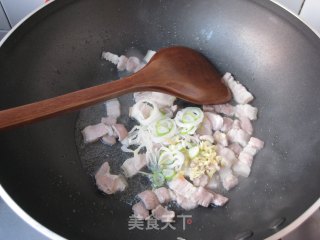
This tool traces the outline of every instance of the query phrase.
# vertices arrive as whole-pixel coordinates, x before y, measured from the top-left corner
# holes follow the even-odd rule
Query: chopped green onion
[[[152,183],[155,188],[163,186],[164,182],[165,182],[165,178],[163,174],[159,172],[154,172],[151,177],[151,179]]]
[[[170,169],[164,169],[162,172],[162,173],[166,180],[170,181],[175,176],[176,172],[174,170]]]

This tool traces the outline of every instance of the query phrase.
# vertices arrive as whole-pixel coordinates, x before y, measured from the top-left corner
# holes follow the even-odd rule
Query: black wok
[[[320,168],[319,154],[320,93],[320,42],[318,37],[294,16],[268,1],[249,0],[207,1],[186,0],[182,1],[104,0],[54,1],[27,20],[9,36],[0,49],[0,108],[3,109],[62,94],[118,78],[117,72],[99,58],[103,49],[118,53],[125,53],[131,46],[144,53],[148,49],[156,49],[172,45],[184,45],[202,52],[214,63],[221,73],[229,70],[257,96],[253,104],[260,109],[260,117],[255,126],[255,135],[265,141],[267,147],[256,157],[251,176],[226,195],[232,200],[225,208],[198,208],[185,214],[191,214],[193,222],[183,231],[180,218],[176,223],[177,230],[128,230],[128,219],[132,209],[125,201],[129,199],[120,195],[104,196],[98,192],[90,176],[105,159],[112,160],[115,168],[127,157],[116,148],[106,148],[97,143],[84,148],[80,141],[79,128],[98,120],[103,111],[101,105],[17,129],[0,133],[1,158],[0,169],[0,184],[17,204],[38,222],[59,235],[69,239],[176,239],[180,237],[187,239],[238,239],[246,235],[254,239],[261,239],[270,236],[296,219],[319,198]],[[120,98],[124,109],[130,104],[131,95]],[[282,223],[278,228],[272,228],[275,220]],[[127,116],[122,116],[122,121],[128,121]]]

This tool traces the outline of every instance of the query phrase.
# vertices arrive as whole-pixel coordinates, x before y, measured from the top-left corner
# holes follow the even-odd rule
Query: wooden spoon
[[[229,90],[221,81],[221,77],[217,71],[207,59],[200,54],[193,50],[185,47],[170,47],[162,49],[156,53],[145,67],[136,73],[126,78],[81,90],[56,97],[41,101],[1,111],[0,112],[0,130],[7,129],[55,116],[59,114],[82,108],[103,101],[131,92],[142,91],[156,91],[170,94],[187,101],[198,104],[219,104],[227,102],[232,98]]]

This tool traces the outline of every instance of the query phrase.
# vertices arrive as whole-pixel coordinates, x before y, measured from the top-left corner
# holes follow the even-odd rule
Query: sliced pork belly
[[[214,174],[212,178],[211,179],[210,178],[208,183],[205,187],[212,190],[218,189],[220,186],[220,179],[218,174]]]
[[[109,162],[105,162],[96,173],[95,178],[97,187],[102,191],[107,194],[112,194],[119,191],[124,191],[127,186],[127,183],[124,178],[120,175],[116,175],[110,174],[110,167],[108,163]]]
[[[239,161],[233,165],[233,169],[234,173],[240,176],[247,177],[250,175],[253,158],[258,151],[263,148],[264,144],[264,142],[259,139],[252,137],[251,137],[248,143],[243,149],[243,150],[239,155]]]
[[[136,68],[138,68],[140,65],[140,60],[136,57],[129,57],[126,63],[126,70],[129,72],[134,72]]]
[[[111,146],[115,144],[116,144],[116,138],[113,136],[106,135],[102,137],[101,140],[102,143],[107,145]]]
[[[146,155],[144,154],[139,154],[136,156],[128,159],[122,164],[121,168],[124,172],[125,176],[129,178],[137,174],[141,169],[147,165]]]
[[[228,198],[223,196],[220,194],[216,193],[212,191],[208,191],[213,195],[212,204],[214,204],[216,206],[223,206],[228,202]]]
[[[240,104],[245,104],[251,102],[254,98],[253,96],[243,85],[236,81],[234,79],[230,73],[227,73],[223,76],[222,80],[230,89],[233,95],[233,97],[236,102]]]
[[[116,65],[118,64],[119,60],[119,56],[115,54],[108,52],[103,52],[101,58],[111,62],[112,63]]]
[[[250,154],[244,151],[242,151],[239,155],[238,160],[239,158],[239,161],[250,167],[252,166],[253,158],[254,157]]]
[[[231,167],[233,163],[237,161],[235,154],[231,149],[224,147],[222,148],[218,148],[217,150],[217,154],[222,157],[222,158],[221,162],[222,166],[229,168]]]
[[[202,108],[204,112],[211,112],[215,113],[215,107],[214,106],[216,105],[202,105]]]
[[[183,177],[178,178],[171,180],[173,181],[168,182],[168,186],[175,192],[177,196],[177,201],[178,199],[178,195],[180,198],[180,196],[193,202],[195,202],[199,205],[205,206],[211,194],[211,203],[218,206],[222,206],[228,199],[224,197],[223,196],[207,190],[201,187],[197,188]]]
[[[153,101],[159,105],[159,108],[165,107],[169,107],[173,106],[173,104],[176,99],[176,97],[168,94],[157,92],[152,92],[151,99]]]
[[[127,137],[128,133],[127,129],[126,128],[123,124],[115,124],[113,125],[112,126],[113,130],[115,134],[114,134],[119,140],[120,141],[121,141]]]
[[[154,190],[153,190],[156,195],[158,199],[161,204],[165,204],[171,201],[172,200],[170,192],[170,190],[164,187],[159,187],[161,188],[158,188]]]
[[[229,145],[228,148],[234,152],[236,156],[239,156],[240,152],[242,152],[243,148],[239,145],[241,144],[235,143],[233,143]]]
[[[244,163],[240,161],[239,161],[235,163],[232,168],[234,173],[239,176],[246,177],[248,177],[250,174],[251,168],[247,165]]]
[[[244,116],[241,116],[239,117],[240,123],[241,128],[245,131],[250,135],[254,134],[253,133],[253,127],[251,123],[250,119]]]
[[[226,117],[224,117],[223,120],[223,125],[221,129],[219,130],[226,133],[232,128],[233,124],[233,119]]]
[[[221,168],[219,172],[220,177],[223,187],[227,190],[229,190],[235,187],[238,183],[238,179],[237,177],[233,175],[232,170],[229,168]]]
[[[149,210],[147,210],[142,202],[141,201],[137,203],[132,206],[132,209],[135,217],[140,220],[145,220],[149,218]]]
[[[144,91],[146,92],[135,92],[133,95],[134,99],[136,103],[143,100],[149,100],[151,98],[152,94],[152,92],[148,91]]]
[[[146,209],[149,210],[155,209],[160,203],[156,195],[153,191],[149,190],[145,190],[137,195],[139,198],[143,203]]]
[[[196,131],[196,133],[200,135],[200,136],[205,135],[210,135],[208,136],[212,135],[212,126],[211,121],[207,118],[209,117],[204,116],[202,123],[200,125]]]
[[[117,67],[117,68],[119,71],[123,71],[126,70],[127,62],[128,62],[128,58],[126,56],[122,55],[121,55],[118,60]]]
[[[194,199],[195,202],[197,202],[197,204],[204,207],[208,207],[213,201],[213,194],[208,191],[204,188],[202,187],[198,187],[196,192],[192,199]]]
[[[257,150],[261,150],[264,146],[264,142],[261,140],[257,138],[253,137],[251,137],[248,143],[248,145],[249,145],[257,149]]]
[[[258,109],[257,108],[252,106],[253,105],[246,104],[242,104],[244,105],[238,105],[235,107],[236,109],[235,113],[236,117],[240,118],[241,116],[249,118],[251,120],[256,120],[257,118]]]
[[[148,50],[144,58],[143,59],[144,62],[148,63],[151,59],[156,53],[156,52],[152,50]]]
[[[152,92],[146,91],[148,92],[135,92],[134,95],[134,99],[136,103],[143,100],[151,101],[157,104],[160,109],[166,107],[172,107],[174,102],[176,99],[176,97],[174,96],[158,92]]]
[[[109,133],[109,129],[105,124],[101,123],[94,125],[90,125],[84,128],[81,132],[83,136],[84,142],[85,143],[89,143],[97,141],[99,139],[105,135],[106,135]]]
[[[225,133],[218,131],[216,131],[213,135],[213,137],[215,141],[215,143],[219,144],[225,147],[226,146],[228,146],[228,142],[227,135]]]
[[[204,114],[208,119],[211,123],[212,129],[215,131],[220,130],[222,128],[223,124],[223,119],[220,115],[210,112],[205,112]]]
[[[172,222],[175,216],[175,212],[173,211],[167,210],[169,209],[162,207],[164,206],[159,205],[154,209],[152,210],[152,214],[154,218],[161,221],[162,222]]]
[[[191,198],[196,193],[197,189],[195,186],[183,177],[178,177],[180,178],[176,178],[168,182],[168,185],[170,189],[174,191],[177,195],[180,195],[186,198]]]
[[[228,140],[233,143],[239,143],[242,147],[246,146],[249,140],[250,136],[248,133],[241,129],[232,128],[227,134]]]
[[[176,200],[178,205],[182,208],[188,211],[189,210],[195,209],[198,205],[198,203],[193,201],[189,198],[186,198],[180,195],[176,195]]]
[[[105,103],[107,114],[108,117],[112,117],[116,119],[121,116],[120,107],[120,103],[117,98],[113,99],[112,99],[105,102]]]
[[[199,177],[194,179],[193,182],[194,186],[200,187],[199,186],[203,187],[207,185],[209,181],[209,177],[206,175],[204,174]]]
[[[111,126],[115,124],[116,124],[117,119],[113,117],[109,116],[110,117],[102,117],[101,119],[101,123],[104,123],[106,125]]]
[[[228,103],[224,104],[216,105],[213,105],[214,109],[214,110],[216,113],[220,113],[230,117],[234,116],[235,112],[235,107]]]

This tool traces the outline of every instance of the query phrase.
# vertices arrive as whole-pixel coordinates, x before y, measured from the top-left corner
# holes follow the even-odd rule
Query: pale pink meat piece
[[[171,195],[169,189],[168,189],[164,187],[159,187],[161,188],[158,188],[154,190],[153,190],[156,195],[158,199],[161,204],[165,204],[171,201],[172,200]]]
[[[224,133],[219,131],[215,131],[213,135],[215,142],[216,143],[221,145],[225,147],[226,146],[228,146],[228,142],[227,135]]]
[[[233,175],[232,170],[229,168],[224,168],[220,169],[219,173],[222,184],[225,189],[229,191],[231,189],[235,187],[238,183],[238,179],[237,177]]]
[[[215,112],[223,114],[227,116],[231,116],[230,117],[234,116],[235,112],[235,107],[228,103],[224,104],[216,105],[213,105],[214,107]]]
[[[168,182],[168,185],[170,189],[174,191],[177,195],[180,195],[188,199],[189,198],[191,198],[196,193],[197,189],[195,186],[183,177],[178,177],[180,178],[176,178]]]
[[[188,181],[183,177],[179,178],[173,179],[172,181],[168,182],[168,186],[176,193],[177,197],[180,196],[189,200],[189,199],[193,202],[197,202],[195,203],[199,204],[205,205],[208,199],[208,195],[206,192],[212,194],[211,203],[218,206],[222,206],[228,199],[222,196],[211,191],[205,190],[206,189],[200,187],[198,188],[196,187]],[[201,188],[200,190],[198,189]]]
[[[103,52],[101,57],[103,57],[101,58],[111,62],[112,63],[116,65],[117,63],[118,65],[119,60],[119,56],[118,56],[115,54],[108,52]]]
[[[232,128],[233,124],[233,119],[226,117],[224,117],[223,120],[223,127],[222,125],[221,131],[226,133],[227,132]]]
[[[138,102],[144,100],[149,100],[151,98],[152,94],[152,92],[146,91],[144,92],[136,92],[133,94],[135,102]]]
[[[240,176],[247,177],[250,175],[253,158],[258,151],[263,148],[264,144],[262,140],[252,137],[251,137],[248,143],[243,149],[243,150],[239,155],[239,161],[234,164],[233,166],[233,170],[236,174]]]
[[[235,154],[237,156],[239,156],[240,152],[242,152],[243,148],[239,145],[241,144],[235,143],[230,144],[228,147],[228,148],[232,150]]]
[[[225,147],[223,148],[218,148],[217,150],[217,154],[222,157],[222,158],[221,162],[222,166],[227,167],[231,167],[233,163],[237,160],[235,154],[231,149]]]
[[[147,165],[146,155],[144,154],[139,154],[136,156],[128,159],[122,164],[121,169],[123,170],[126,177],[129,178],[137,174],[141,169]]]
[[[143,59],[144,62],[148,63],[151,59],[156,53],[156,52],[152,50],[148,50],[144,58]]]
[[[134,215],[137,219],[144,220],[148,219],[149,217],[149,210],[147,210],[142,202],[141,201],[137,203],[132,206],[132,208]]]
[[[218,174],[216,174],[210,179],[209,180],[209,181],[207,185],[205,187],[212,190],[218,189],[220,186],[220,179]]]
[[[239,119],[240,120],[240,124],[241,128],[245,131],[250,135],[252,135],[253,131],[253,127],[251,123],[250,119],[244,116],[240,116]]]
[[[146,209],[151,210],[156,208],[160,203],[156,195],[153,191],[149,190],[145,190],[137,195],[139,198],[143,203]]]
[[[235,163],[232,168],[234,173],[239,176],[248,177],[250,174],[251,168],[247,165],[244,163],[240,161],[239,161]]]
[[[249,140],[250,136],[248,133],[241,129],[232,128],[227,134],[228,140],[233,143],[239,143],[242,147],[246,146]]]
[[[151,100],[158,104],[159,108],[165,107],[169,107],[173,106],[174,101],[176,100],[176,97],[168,94],[157,92],[152,92],[150,101]]]
[[[129,72],[134,72],[136,68],[140,66],[140,60],[136,57],[129,57],[126,64],[126,70]]]
[[[162,222],[172,222],[175,216],[175,212],[173,211],[167,210],[169,209],[162,207],[164,206],[159,205],[154,209],[152,210],[152,214],[154,218],[161,221]]]
[[[240,120],[236,119],[233,121],[233,123],[232,128],[235,129],[240,129],[241,127],[241,125]]]
[[[223,77],[222,80],[230,89],[233,95],[234,100],[238,103],[243,104],[245,104],[251,102],[254,98],[253,96],[243,85],[236,81],[234,79],[230,73],[226,73]]]
[[[101,123],[94,125],[90,125],[84,128],[81,132],[83,136],[84,142],[85,143],[89,143],[97,141],[99,139],[105,135],[109,132],[108,128],[105,124]]]
[[[108,163],[109,162],[105,162],[96,173],[95,178],[97,187],[102,191],[107,194],[112,194],[119,191],[124,191],[127,186],[127,183],[124,178],[120,175],[116,175],[110,174],[110,167]]]
[[[253,137],[251,137],[248,143],[248,145],[249,145],[257,149],[257,150],[261,150],[264,146],[264,142],[261,140],[257,138]]]
[[[209,119],[207,118],[209,117],[204,116],[202,123],[200,125],[196,131],[196,133],[200,135],[200,136],[205,135],[212,135],[212,125]]]
[[[194,201],[198,203],[197,204],[204,207],[208,207],[213,201],[214,196],[213,195],[213,194],[208,191],[204,188],[202,187],[198,187],[196,192],[194,196],[193,197]]]
[[[112,127],[116,136],[119,140],[120,141],[121,141],[127,137],[128,133],[128,132],[124,125],[122,124],[114,124]]]
[[[264,142],[259,139],[252,137],[251,137],[248,143],[244,148],[243,151],[253,156],[255,156],[256,155],[258,151],[262,149],[264,145]]]
[[[215,112],[215,109],[214,105],[203,105],[202,108],[204,112]]]
[[[110,146],[114,145],[116,142],[116,138],[113,136],[106,135],[102,137],[101,140],[102,143]]]
[[[101,119],[101,123],[104,123],[106,125],[111,126],[115,124],[116,124],[117,119],[113,117],[109,116],[107,117],[102,117]]]
[[[239,158],[239,161],[250,167],[252,166],[253,158],[254,157],[250,154],[244,151],[242,151],[239,155],[238,160]]]
[[[210,112],[204,112],[204,114],[208,119],[211,122],[212,128],[215,132],[216,131],[221,129],[223,125],[223,119],[220,115]]]
[[[244,104],[242,105],[238,105],[234,108],[236,108],[235,114],[238,118],[242,116],[249,118],[251,120],[256,120],[257,118],[258,109],[249,104]]]
[[[210,190],[211,191],[207,190],[212,194],[213,194],[212,204],[214,204],[216,206],[223,206],[228,202],[228,198],[223,196],[220,194],[214,192]]]
[[[119,71],[123,71],[125,70],[127,65],[128,59],[126,56],[122,55],[121,55],[118,60],[117,67],[117,68]]]
[[[104,162],[100,167],[96,173],[95,176],[99,176],[107,174],[110,172],[110,166],[108,162]]]
[[[201,176],[194,179],[193,182],[194,186],[200,187],[199,186],[203,187],[207,185],[209,181],[209,177],[206,175],[205,174],[201,175]]]
[[[189,210],[191,210],[197,207],[198,205],[197,203],[193,201],[189,198],[189,199],[184,197],[180,195],[176,195],[176,200],[178,205],[182,208],[188,211]]]
[[[106,109],[107,115],[108,117],[112,117],[116,119],[121,116],[120,107],[120,103],[117,98],[113,99],[112,99],[105,102]]]

